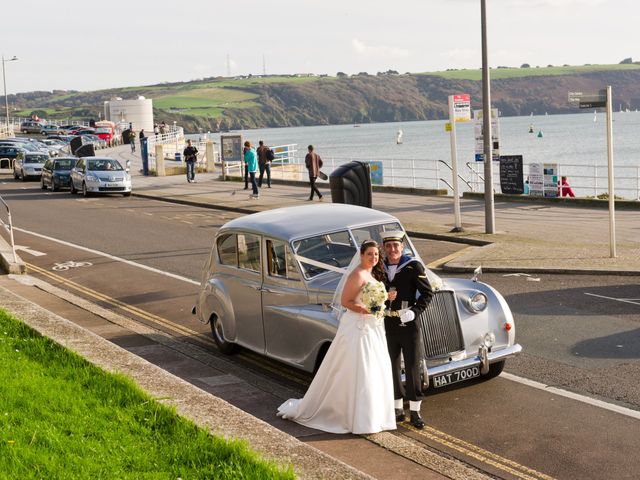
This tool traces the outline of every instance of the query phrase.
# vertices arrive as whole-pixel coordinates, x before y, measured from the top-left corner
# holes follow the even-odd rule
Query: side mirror
[[[125,169],[126,172],[129,172],[130,170],[130,160],[126,160]]]

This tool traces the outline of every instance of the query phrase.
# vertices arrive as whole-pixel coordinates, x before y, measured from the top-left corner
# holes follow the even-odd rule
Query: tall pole
[[[486,0],[481,0],[481,19],[482,41],[482,73],[483,95],[483,136],[484,170],[485,218],[485,233],[492,234],[495,232],[494,207],[493,187],[492,142],[491,119],[490,82],[487,48],[487,29],[486,6]]]
[[[454,227],[451,232],[463,232],[461,218],[458,177],[458,167],[456,133],[456,120],[454,110],[454,96],[450,95],[448,98],[449,120],[451,127],[450,136],[452,171],[452,182],[454,206]]]
[[[6,86],[5,63],[11,61],[15,61],[19,59],[14,55],[11,59],[5,60],[4,55],[2,55],[2,64],[3,82],[4,92],[5,104],[6,124],[6,128],[9,129],[9,112],[7,92]]]
[[[612,124],[612,90],[611,86],[607,86],[606,92],[607,98],[606,102],[607,140],[608,162],[608,184],[609,206],[609,222],[610,244],[610,258],[614,258],[617,256],[616,251],[615,215],[614,173],[613,168],[613,147]]]

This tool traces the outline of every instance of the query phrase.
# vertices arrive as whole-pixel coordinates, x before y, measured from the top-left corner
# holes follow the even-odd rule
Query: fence
[[[4,233],[4,231],[8,232],[9,242],[12,252],[14,264],[18,262],[17,258],[13,234],[12,222],[11,215],[9,207],[4,200],[0,196],[0,201],[4,206],[6,210],[6,220],[0,216],[0,228]]]

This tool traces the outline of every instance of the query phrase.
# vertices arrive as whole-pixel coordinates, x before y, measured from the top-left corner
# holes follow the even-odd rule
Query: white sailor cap
[[[405,232],[401,231],[386,231],[381,233],[381,236],[383,244],[387,242],[395,241],[399,242],[403,242],[405,236]]]

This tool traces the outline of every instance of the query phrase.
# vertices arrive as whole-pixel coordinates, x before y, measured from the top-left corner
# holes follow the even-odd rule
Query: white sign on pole
[[[467,122],[471,120],[470,98],[470,94],[458,94],[453,96],[453,110],[455,122]]]
[[[484,146],[483,123],[482,119],[483,117],[483,110],[474,110],[474,115],[475,123],[474,127],[475,139],[475,161],[483,161],[484,155]],[[498,109],[492,109],[491,114],[491,119],[492,153],[493,161],[499,161],[500,153],[499,154],[500,133],[498,115]]]
[[[543,167],[542,163],[530,163],[529,166],[528,185],[529,183],[529,196],[538,196],[540,197],[544,196],[544,180]]]

